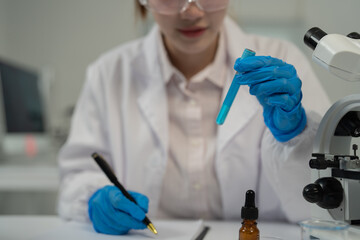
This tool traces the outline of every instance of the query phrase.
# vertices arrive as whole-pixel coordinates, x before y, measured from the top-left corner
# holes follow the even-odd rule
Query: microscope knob
[[[308,202],[313,203],[318,203],[323,197],[323,192],[322,187],[318,184],[308,184],[303,190],[303,196]]]
[[[314,184],[310,184],[305,187],[303,191],[303,196],[307,201],[311,203],[315,203],[319,206],[325,209],[333,209],[339,207],[343,199],[343,189],[341,183],[337,179],[330,177],[322,178],[317,180]]]

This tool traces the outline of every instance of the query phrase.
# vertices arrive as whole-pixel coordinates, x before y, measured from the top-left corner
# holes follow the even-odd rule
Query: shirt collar
[[[166,85],[170,80],[176,69],[174,68],[169,59],[169,57],[165,48],[165,46],[161,32],[160,33],[160,29],[158,32],[158,37],[159,41],[157,41],[159,57],[160,58],[161,68],[162,74]]]
[[[226,71],[228,63],[227,58],[227,52],[225,40],[225,36],[223,28],[222,28],[220,32],[219,40],[217,50],[213,62],[209,65],[203,70],[193,77],[195,78],[203,73],[204,73],[204,77],[205,77],[211,82],[217,86],[222,88],[224,84],[225,81],[223,71]]]
[[[211,82],[217,86],[222,88],[225,81],[223,73],[224,72],[220,70],[226,70],[228,61],[226,45],[224,28],[222,26],[220,33],[218,45],[215,56],[213,62],[204,69],[191,78],[190,82],[194,81],[195,82],[199,82],[205,79],[207,79]],[[160,30],[158,32],[158,39],[157,43],[159,58],[161,65],[161,69],[163,77],[166,85],[169,82],[174,74],[181,74],[171,63],[168,56]]]

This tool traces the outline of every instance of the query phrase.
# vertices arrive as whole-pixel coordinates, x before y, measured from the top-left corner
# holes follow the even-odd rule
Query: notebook
[[[132,230],[126,235],[116,236],[96,233],[93,228],[91,224],[87,223],[73,222],[67,222],[63,224],[59,227],[52,230],[33,239],[34,240],[54,240],[75,239],[79,240],[83,239],[90,240],[110,240],[114,239],[119,240],[129,240],[133,239],[140,240],[146,239],[171,240],[195,240],[200,233],[203,229],[203,220],[184,221],[186,220],[172,220],[168,221],[162,220],[154,221],[152,222],[158,231],[158,235],[154,235],[151,231],[147,229],[143,230]]]

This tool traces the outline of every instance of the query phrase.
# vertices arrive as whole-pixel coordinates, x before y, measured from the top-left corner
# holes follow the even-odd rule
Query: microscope
[[[350,231],[358,237],[360,236],[360,165],[359,154],[357,153],[358,145],[352,143],[360,136],[360,91],[359,94],[351,95],[341,99],[331,106],[324,116],[319,126],[314,142],[312,158],[309,162],[309,165],[312,170],[311,176],[314,183],[307,185],[303,190],[303,196],[308,202],[313,203],[312,208],[312,217],[324,220],[337,220],[346,222],[350,224]],[[321,65],[331,73],[343,79],[350,81],[360,81],[360,34],[355,32],[351,33],[346,36],[337,34],[328,34],[316,27],[309,30],[304,37],[304,41],[308,46],[314,50],[312,56],[313,60]]]

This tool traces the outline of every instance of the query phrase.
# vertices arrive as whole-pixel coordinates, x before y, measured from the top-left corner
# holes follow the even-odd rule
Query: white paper
[[[203,224],[203,220],[189,221],[154,221],[153,223],[157,230],[159,234],[155,235],[148,229],[142,230],[132,230],[126,235],[117,236],[96,233],[93,228],[90,224],[75,222],[71,222],[65,223],[59,227],[53,230],[35,238],[32,240],[64,240],[71,239],[82,240],[80,239],[89,240],[110,240],[114,239],[119,240],[133,239],[140,240],[146,239],[171,240],[191,240],[195,239],[202,229]]]

